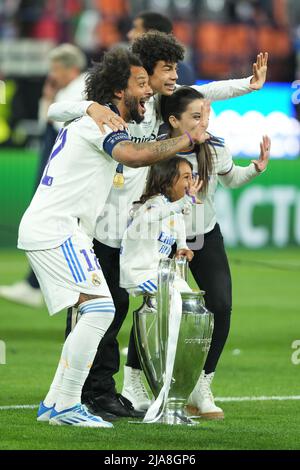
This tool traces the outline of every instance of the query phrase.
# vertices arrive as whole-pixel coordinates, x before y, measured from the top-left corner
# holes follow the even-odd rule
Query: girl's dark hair
[[[179,168],[180,164],[184,162],[188,164],[193,171],[193,165],[186,159],[182,157],[173,157],[167,160],[162,161],[151,166],[147,180],[145,191],[138,202],[143,204],[150,198],[159,194],[162,194],[170,199],[171,192],[171,188],[173,184],[175,179],[179,177]]]
[[[118,46],[105,53],[101,62],[94,65],[89,71],[86,79],[85,90],[88,100],[92,100],[104,105],[111,102],[115,96],[116,91],[124,90],[127,88],[132,66],[136,66],[143,67],[143,65],[138,56],[137,56],[123,47]]]
[[[132,52],[140,57],[147,72],[150,76],[153,75],[156,64],[160,61],[164,61],[168,63],[177,63],[184,59],[184,49],[183,47],[172,34],[168,34],[158,31],[150,31],[135,39],[132,45]]]
[[[161,100],[161,111],[164,122],[168,125],[170,133],[172,131],[172,127],[169,121],[170,116],[174,116],[178,119],[180,119],[182,114],[185,112],[189,104],[195,100],[205,98],[202,94],[193,88],[185,86],[179,88],[170,96],[163,96]],[[206,193],[208,188],[209,176],[212,173],[213,165],[211,150],[210,146],[206,142],[200,145],[196,144],[194,149],[196,154],[198,166],[198,173],[201,180],[203,180],[202,192]]]

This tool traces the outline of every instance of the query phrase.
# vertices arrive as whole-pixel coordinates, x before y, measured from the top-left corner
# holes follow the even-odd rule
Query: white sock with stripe
[[[54,406],[57,400],[57,397],[61,386],[64,373],[66,367],[67,355],[69,340],[71,333],[70,333],[64,343],[60,359],[54,378],[50,387],[49,391],[44,400],[44,405],[50,408]],[[72,308],[71,323],[71,330],[73,330],[76,324],[77,320],[78,312],[78,308],[74,307]]]
[[[64,343],[60,359],[54,378],[50,387],[49,391],[44,400],[44,405],[50,408],[54,406],[56,402],[60,389],[62,382],[63,377],[66,366],[68,346],[70,341],[71,333],[70,333]]]
[[[99,343],[113,320],[115,310],[113,302],[111,298],[98,298],[82,303],[79,307],[79,313],[81,316],[72,333],[67,339],[68,343],[67,347],[66,364],[59,391],[56,401],[55,409],[58,411],[72,407],[81,401],[81,396],[82,388],[93,362]]]

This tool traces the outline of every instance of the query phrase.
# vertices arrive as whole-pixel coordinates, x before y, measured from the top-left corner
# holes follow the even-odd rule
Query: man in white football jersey
[[[93,410],[102,414],[106,411],[119,416],[133,416],[131,404],[116,392],[113,376],[119,369],[119,351],[116,337],[128,311],[129,301],[128,293],[119,286],[119,255],[121,240],[127,225],[127,216],[132,203],[140,198],[144,188],[147,174],[147,168],[133,168],[120,167],[119,172],[119,184],[112,187],[107,202],[106,210],[98,220],[94,245],[95,252],[101,257],[102,267],[116,306],[116,315],[98,350],[94,363],[84,388],[86,400],[92,401]],[[152,141],[157,138],[159,127],[163,122],[160,111],[162,96],[172,95],[176,87],[177,73],[177,63],[184,57],[184,49],[173,36],[158,32],[149,32],[134,41],[132,49],[141,59],[149,75],[150,82],[154,95],[146,104],[145,118],[141,124],[132,123],[128,125],[132,140],[136,142]],[[225,99],[245,94],[262,87],[265,81],[267,65],[267,55],[260,54],[253,68],[253,76],[245,79],[221,81],[194,87],[211,100]],[[83,102],[81,103],[62,103],[51,107],[49,111],[52,118],[63,121],[82,115],[87,111],[97,122],[108,119],[97,103]],[[122,393],[127,398],[131,398],[126,391],[127,387],[141,391],[139,402],[133,404],[140,410],[149,406],[143,398],[141,376],[135,365],[137,360],[133,338],[131,338],[130,352],[125,369],[125,383]],[[118,127],[118,121],[111,115],[111,124]]]
[[[109,423],[90,413],[81,402],[82,387],[94,358],[98,345],[113,319],[115,308],[98,260],[92,248],[92,240],[95,235],[97,216],[102,212],[112,184],[117,175],[118,162],[132,167],[145,166],[170,157],[174,152],[182,150],[194,142],[202,141],[205,128],[202,123],[193,133],[164,143],[157,142],[144,144],[134,144],[126,131],[113,132],[109,130],[102,136],[95,122],[87,115],[70,123],[61,129],[36,192],[21,221],[19,229],[18,248],[24,250],[40,284],[49,312],[52,315],[67,307],[77,306],[80,319],[64,344],[60,362],[48,394],[38,409],[38,420],[60,425],[71,425],[87,427],[113,427]],[[97,65],[87,76],[86,89],[88,99],[104,104],[108,103],[126,121],[142,122],[145,111],[144,104],[151,94],[147,73],[138,57],[123,48],[116,48],[105,55],[102,63]]]
[[[42,95],[39,101],[38,120],[41,131],[40,142],[41,146],[40,149],[38,169],[35,180],[35,184],[34,191],[38,186],[50,153],[61,127],[61,123],[49,121],[47,117],[47,111],[51,103],[67,100],[76,101],[82,100],[84,96],[85,76],[84,72],[87,64],[85,55],[80,49],[71,44],[62,44],[50,51],[49,58],[49,73],[44,85]],[[27,305],[31,307],[41,307],[43,304],[43,296],[34,272],[30,269],[26,279],[7,286],[0,286],[0,296],[11,301]]]

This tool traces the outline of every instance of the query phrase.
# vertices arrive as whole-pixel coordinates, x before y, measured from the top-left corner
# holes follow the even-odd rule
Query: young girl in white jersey
[[[179,154],[189,161],[203,182],[199,196],[204,204],[204,243],[201,249],[193,248],[194,256],[190,263],[190,268],[198,286],[206,292],[205,299],[207,308],[214,313],[214,329],[211,346],[203,371],[188,401],[188,406],[191,413],[209,419],[222,419],[224,415],[223,410],[215,405],[211,389],[211,385],[217,364],[225,344],[229,332],[232,301],[232,291],[230,270],[219,225],[216,219],[214,196],[219,181],[225,187],[235,188],[242,186],[260,174],[267,167],[271,142],[268,137],[264,136],[260,145],[260,155],[258,160],[253,160],[250,165],[243,167],[235,165],[230,152],[224,143],[224,139],[209,135],[209,139],[203,144],[194,146],[186,152]],[[191,131],[196,126],[200,119],[203,101],[203,95],[191,87],[181,87],[171,96],[163,98],[163,119],[168,124],[170,137],[178,136]],[[139,369],[139,361],[130,340],[127,361],[127,366],[131,365],[132,371]],[[129,382],[123,386],[122,394],[133,402],[138,392],[133,390]]]
[[[131,221],[123,236],[120,259],[120,285],[127,289],[129,293],[136,295],[146,292],[155,292],[157,288],[157,273],[160,259],[169,257],[173,246],[176,242],[177,247],[176,256],[185,256],[190,262],[194,254],[186,245],[186,234],[183,214],[190,211],[192,205],[197,203],[196,195],[202,186],[198,176],[194,181],[192,174],[192,164],[184,158],[176,157],[157,164],[151,167],[145,191],[138,202],[134,204],[131,214]],[[187,284],[178,278],[175,282],[175,286],[180,290],[190,290]]]

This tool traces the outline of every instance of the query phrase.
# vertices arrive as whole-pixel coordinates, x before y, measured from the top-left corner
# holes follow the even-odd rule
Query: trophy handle
[[[158,280],[157,303],[158,325],[158,342],[160,347],[161,355],[160,359],[161,363],[161,368],[162,374],[164,374],[166,365],[166,358],[168,337],[169,333],[168,329],[170,308],[170,288],[173,283],[175,275],[175,265],[174,260],[168,258],[166,259],[161,259],[159,264],[158,271]]]

